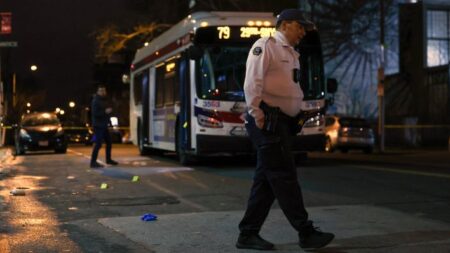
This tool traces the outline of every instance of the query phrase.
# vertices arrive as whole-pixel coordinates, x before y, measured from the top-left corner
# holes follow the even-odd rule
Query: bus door
[[[180,111],[178,117],[177,134],[178,142],[177,144],[181,150],[185,150],[190,149],[191,145],[191,100],[190,77],[189,59],[186,54],[182,54],[182,56],[179,60],[178,72],[179,76],[178,89],[179,87],[179,101]]]
[[[150,118],[149,114],[150,98],[150,81],[149,83],[150,77],[149,72],[147,68],[144,72],[144,76],[142,82],[142,108],[143,106],[142,115],[142,137],[146,145],[150,142]]]
[[[149,83],[149,69],[144,69],[146,70],[141,71],[134,76],[134,80],[133,85],[134,94],[133,94],[136,106],[141,105],[142,107],[142,111],[141,118],[138,119],[137,126],[138,130],[137,135],[138,143],[141,145],[145,145],[149,143],[149,134],[150,128],[149,130],[150,125],[149,120],[150,122],[149,115],[149,104],[150,106],[149,99],[150,94]]]

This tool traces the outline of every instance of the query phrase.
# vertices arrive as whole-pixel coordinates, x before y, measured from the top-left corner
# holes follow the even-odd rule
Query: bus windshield
[[[245,74],[245,67],[248,54],[250,47],[238,46],[212,46],[204,48],[204,54],[196,63],[197,91],[198,97],[202,99],[233,101],[244,101],[244,93],[243,89]]]
[[[229,45],[212,45],[204,47],[204,54],[196,63],[197,93],[199,98],[213,100],[236,101],[244,101],[244,95],[243,88],[245,76],[245,67],[248,54],[250,47],[247,43],[237,43]],[[305,100],[323,99],[325,95],[325,84],[321,45],[318,32],[314,30],[308,32],[296,49],[300,54],[300,82],[304,95]]]

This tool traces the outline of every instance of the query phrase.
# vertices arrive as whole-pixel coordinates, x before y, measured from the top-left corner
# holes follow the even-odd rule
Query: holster
[[[275,133],[279,118],[280,111],[280,107],[273,107],[268,105],[263,101],[261,101],[259,108],[264,111],[264,121],[263,130],[273,133]]]
[[[300,133],[304,125],[309,119],[313,118],[319,114],[321,112],[317,110],[311,110],[309,111],[301,111],[296,117],[296,121],[295,119],[296,124],[294,128],[294,134]]]

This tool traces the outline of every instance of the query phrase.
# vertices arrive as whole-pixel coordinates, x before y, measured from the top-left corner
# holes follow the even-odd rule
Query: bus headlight
[[[223,122],[215,118],[206,116],[201,114],[198,114],[197,116],[198,124],[201,126],[211,128],[222,128],[223,126]]]

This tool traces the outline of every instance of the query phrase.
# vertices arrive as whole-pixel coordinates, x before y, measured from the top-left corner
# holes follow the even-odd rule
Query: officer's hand
[[[263,129],[264,123],[264,117],[261,119],[256,119],[255,122],[256,126],[260,129]]]

